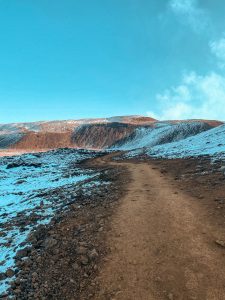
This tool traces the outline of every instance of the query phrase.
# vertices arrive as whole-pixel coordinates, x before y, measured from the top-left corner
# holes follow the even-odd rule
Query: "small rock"
[[[2,261],[0,261],[0,266],[2,266],[7,262],[4,260]]]
[[[27,181],[20,179],[22,180],[18,180],[15,184],[19,184],[17,185],[25,183]]]
[[[225,248],[225,241],[220,240],[216,240],[215,243],[220,246],[224,248]]]
[[[87,254],[88,250],[86,247],[82,246],[81,246],[76,249],[76,253],[79,255],[82,255]]]
[[[15,273],[14,270],[13,270],[9,268],[8,270],[7,268],[6,275],[6,276],[11,278],[12,277],[13,277]]]
[[[221,166],[220,170],[221,172],[225,172],[225,166]]]
[[[98,251],[97,253],[96,249],[92,249],[94,250],[90,251],[88,255],[91,260],[93,260],[97,258],[98,256]]]
[[[28,255],[29,249],[27,248],[23,248],[25,249],[21,249],[17,251],[16,256],[17,259],[20,258],[26,257]]]
[[[168,299],[170,300],[174,300],[174,297],[172,293],[169,293],[168,295]]]
[[[0,281],[3,280],[7,279],[6,278],[6,274],[2,272],[1,274],[0,272]]]
[[[54,240],[56,239],[49,237],[51,238],[47,238],[44,243],[45,248],[48,249],[53,247],[57,245],[57,240]]]
[[[88,257],[83,255],[80,257],[80,261],[82,265],[87,265],[89,262]]]
[[[21,291],[20,287],[17,287],[14,291],[15,294],[20,294],[21,292]]]
[[[10,285],[12,289],[16,289],[16,285],[14,281],[13,281],[9,283],[11,284]]]
[[[75,264],[72,264],[72,268],[76,271],[78,271],[80,268],[78,264],[77,263],[73,263]]]

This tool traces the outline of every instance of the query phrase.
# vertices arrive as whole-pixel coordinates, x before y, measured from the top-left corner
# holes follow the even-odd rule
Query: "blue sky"
[[[78,0],[40,0],[36,1],[24,0],[0,0],[0,35],[1,39],[0,56],[0,123],[26,121],[81,118],[136,114],[150,115],[160,119],[173,119],[198,118],[225,119],[225,8],[223,0],[91,0],[84,1]]]

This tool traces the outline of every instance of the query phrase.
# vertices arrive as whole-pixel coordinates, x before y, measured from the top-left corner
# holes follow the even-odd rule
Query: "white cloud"
[[[148,114],[158,119],[164,120],[175,119],[212,119],[225,120],[225,78],[217,73],[213,72],[205,76],[198,75],[194,72],[191,72],[183,77],[181,84],[166,91],[162,94],[158,94],[156,97],[158,104],[158,114],[148,112]]]
[[[181,22],[190,25],[192,29],[196,32],[201,32],[205,30],[209,24],[210,23],[209,18],[207,11],[203,9],[198,6],[198,1],[196,0],[170,0],[169,5],[170,8],[177,16]]]
[[[160,120],[179,119],[212,119],[225,120],[225,76],[213,71],[205,75],[199,75],[195,72],[191,72],[183,76],[180,84],[174,87],[169,88],[162,93],[156,94],[156,100],[158,105],[157,109],[157,113],[153,112],[148,112],[148,115]],[[180,22],[189,26],[197,33],[212,33],[211,30],[213,26],[210,19],[210,16],[207,10],[199,6],[198,0],[169,0],[169,9],[176,15]],[[209,44],[210,50],[220,68],[225,70],[225,32],[222,37],[219,39],[212,40]]]
[[[218,40],[211,41],[209,45],[212,53],[217,57],[218,61],[218,63],[219,67],[224,68],[225,68],[225,37],[223,37]]]

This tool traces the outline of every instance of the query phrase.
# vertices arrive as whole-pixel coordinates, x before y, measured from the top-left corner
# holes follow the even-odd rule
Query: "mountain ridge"
[[[212,120],[179,120],[159,121],[154,118],[138,115],[116,116],[108,118],[99,118],[89,119],[44,121],[18,123],[0,124],[0,149],[16,149],[28,151],[30,150],[35,151],[62,148],[66,147],[71,148],[104,149],[114,147],[134,137],[139,130],[147,130],[151,131],[164,126],[175,128],[180,124],[180,130],[183,131],[183,137],[194,135],[204,130],[208,130],[223,124],[223,122]],[[201,127],[199,130],[199,124],[205,124]],[[191,127],[187,125],[191,123]],[[186,129],[182,127],[187,127],[187,133]],[[188,131],[192,127],[191,132]]]

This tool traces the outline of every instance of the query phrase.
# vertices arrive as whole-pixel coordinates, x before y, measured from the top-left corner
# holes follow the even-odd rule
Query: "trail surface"
[[[219,300],[225,299],[225,250],[215,244],[216,235],[214,226],[208,222],[206,212],[199,205],[197,200],[176,189],[174,182],[161,173],[152,166],[144,163],[111,162],[106,158],[98,159],[97,164],[108,164],[128,168],[131,178],[130,184],[125,188],[127,192],[113,218],[111,229],[108,235],[108,242],[111,252],[102,266],[98,279],[100,286],[100,291],[94,299],[135,300],[158,300],[162,299],[179,300],[193,299],[202,300]]]

